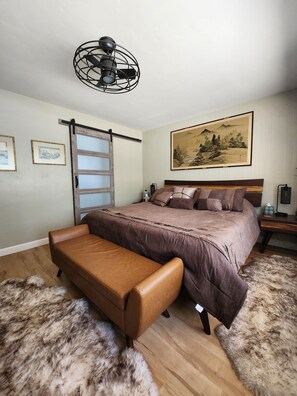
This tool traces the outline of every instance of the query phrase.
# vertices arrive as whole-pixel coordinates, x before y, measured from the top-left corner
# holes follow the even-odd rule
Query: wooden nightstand
[[[263,253],[271,237],[274,232],[290,234],[293,234],[297,236],[297,221],[295,215],[289,215],[286,217],[276,217],[278,216],[266,217],[262,216],[260,223],[261,230],[265,232],[265,234],[260,248],[260,252]]]

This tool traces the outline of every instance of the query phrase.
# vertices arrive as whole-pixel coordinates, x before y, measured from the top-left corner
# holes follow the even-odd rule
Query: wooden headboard
[[[163,185],[168,186],[173,185],[180,186],[182,185],[192,187],[201,188],[222,189],[239,188],[246,187],[246,191],[245,198],[255,207],[259,207],[261,206],[263,187],[264,183],[264,179],[249,179],[245,180],[230,180],[208,181],[199,181],[177,180],[165,180]]]

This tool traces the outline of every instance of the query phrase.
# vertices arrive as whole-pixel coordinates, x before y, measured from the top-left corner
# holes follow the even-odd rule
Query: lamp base
[[[289,215],[287,213],[281,212],[277,212],[276,211],[275,216],[280,217],[286,217]]]

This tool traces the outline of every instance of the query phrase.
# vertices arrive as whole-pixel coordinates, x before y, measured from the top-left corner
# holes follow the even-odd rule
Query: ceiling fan
[[[136,58],[127,50],[123,47],[119,45],[110,37],[105,36],[97,40],[84,43],[77,48],[73,60],[73,65],[77,76],[83,83],[92,88],[107,93],[124,93],[133,90],[138,84],[140,76],[140,69]]]

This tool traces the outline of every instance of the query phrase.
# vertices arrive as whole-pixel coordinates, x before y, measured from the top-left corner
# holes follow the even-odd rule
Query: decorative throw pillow
[[[169,203],[168,206],[172,208],[192,210],[194,205],[194,200],[192,199],[176,198],[172,198]]]
[[[222,211],[222,204],[221,200],[213,198],[209,198],[205,199],[199,199],[198,202],[198,210],[202,210],[217,211]]]
[[[166,206],[170,199],[172,195],[172,192],[170,191],[163,191],[156,195],[156,197],[154,199],[153,203],[159,206],[163,206],[162,207]]]
[[[197,188],[193,198],[194,204],[194,206],[197,206],[198,200],[200,195],[201,189],[199,188]]]
[[[155,199],[157,195],[163,192],[169,192],[167,191],[173,192],[174,189],[173,186],[166,186],[168,187],[163,187],[156,190],[151,196],[149,200],[150,202],[154,202]]]
[[[172,199],[173,198],[192,199],[193,198],[196,191],[196,188],[174,186],[174,190],[172,195]]]
[[[222,201],[224,198],[226,192],[225,188],[224,190],[217,190],[207,189],[201,188],[200,191],[199,197],[197,202],[197,206],[198,210],[222,211]]]
[[[226,192],[225,196],[222,202],[223,210],[229,210],[233,211],[242,212],[243,210],[243,202],[244,196],[246,192],[246,188],[244,187],[245,188],[233,189],[227,189]]]

